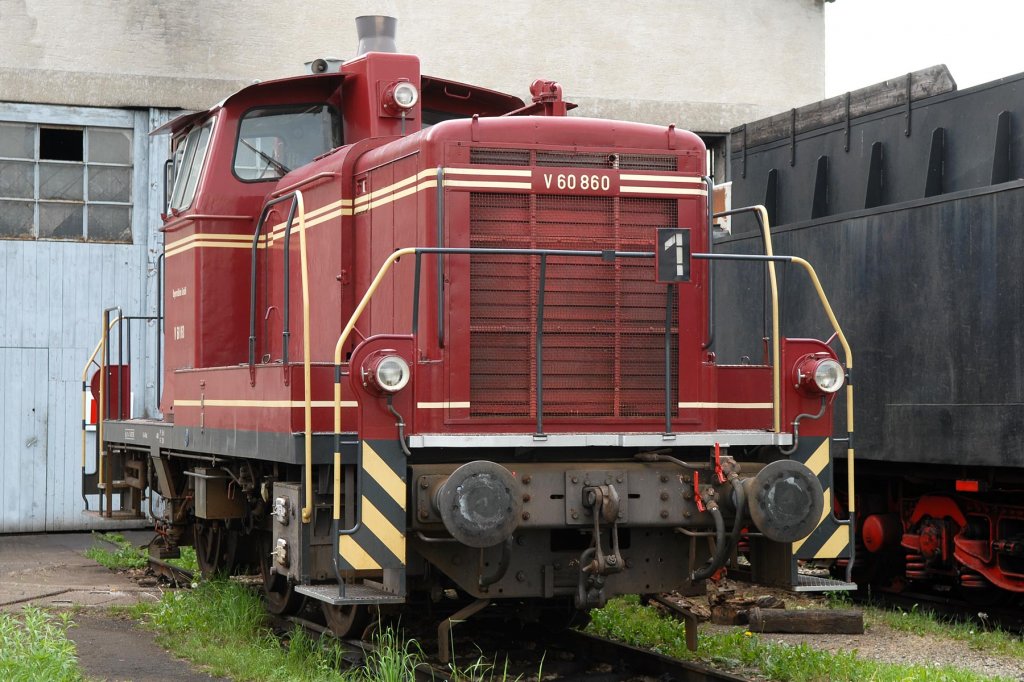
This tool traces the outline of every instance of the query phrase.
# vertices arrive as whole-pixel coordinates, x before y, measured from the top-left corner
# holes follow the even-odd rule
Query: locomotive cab
[[[473,599],[459,619],[495,603],[570,612],[597,607],[616,594],[703,590],[703,581],[726,566],[742,538],[754,579],[804,589],[850,589],[845,581],[808,583],[797,571],[797,560],[851,556],[852,522],[835,515],[832,494],[832,409],[853,360],[809,263],[773,254],[765,224],[765,253],[736,257],[712,253],[711,185],[701,138],[678,128],[574,117],[556,82],[534,80],[530,105],[510,95],[421,75],[416,56],[370,51],[332,72],[255,84],[207,111],[170,122],[175,174],[165,221],[165,378],[161,422],[114,419],[101,406],[97,459],[154,473],[132,478],[134,489],[159,491],[167,507],[159,522],[167,554],[192,541],[205,571],[231,571],[258,564],[271,610],[289,612],[306,596],[320,600],[331,626],[342,634],[355,630],[365,609],[458,595],[452,606]],[[718,266],[762,267],[771,276],[773,321],[761,364],[719,365],[714,354],[712,260]],[[781,335],[774,268],[780,260],[806,267],[845,354],[845,367],[829,343]]]

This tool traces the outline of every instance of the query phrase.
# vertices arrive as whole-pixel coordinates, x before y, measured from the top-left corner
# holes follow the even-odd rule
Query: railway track
[[[456,656],[456,666],[468,667],[479,661],[493,661],[496,669],[503,668],[508,660],[508,679],[527,678],[541,670],[546,675],[553,674],[561,681],[586,680],[596,682],[643,678],[655,678],[661,682],[744,682],[744,678],[692,662],[677,659],[575,630],[568,629],[542,637],[524,636],[521,631],[510,638],[508,632],[500,631],[468,638],[455,630],[455,652],[474,652],[468,660]],[[314,637],[329,637],[341,641],[350,653],[344,659],[353,666],[361,665],[374,648],[372,643],[357,639],[339,639],[316,615],[304,611],[302,616],[271,616],[272,629],[280,636],[284,636],[297,625]],[[150,556],[149,568],[176,586],[190,586],[195,578],[190,571]],[[447,680],[451,675],[451,667],[430,656],[417,670],[418,680]],[[418,628],[412,634],[418,642],[428,645],[436,645],[436,639],[428,627],[421,633]],[[424,646],[424,651],[437,651],[435,646]]]
[[[486,629],[470,638],[454,629],[455,667],[465,670],[482,661],[498,670],[507,670],[508,679],[528,679],[541,671],[545,677],[552,675],[561,682],[583,681],[602,682],[631,679],[656,679],[660,682],[742,682],[747,679],[693,662],[681,660],[578,631],[569,629],[539,637],[518,632],[511,633],[500,629]],[[297,625],[316,638],[328,637],[342,642],[349,653],[343,658],[354,667],[360,665],[375,650],[372,643],[358,639],[338,639],[316,613],[304,610],[300,615],[271,617],[271,627],[280,636],[285,636]],[[149,568],[178,587],[191,585],[195,578],[191,572],[164,561],[149,557]],[[425,659],[416,671],[418,680],[442,681],[452,677],[452,668],[433,656]],[[436,651],[436,630],[417,622],[408,634],[422,644],[424,651]]]
[[[483,679],[536,679],[539,672],[545,678],[568,682],[613,682],[623,680],[657,680],[661,682],[745,682],[746,678],[688,661],[684,661],[574,630],[568,630],[543,638],[521,635],[513,640],[507,639],[508,633],[494,632],[478,633],[472,638],[456,635],[455,660],[452,665],[442,663],[433,656],[426,657],[416,668],[417,682],[440,682],[453,678],[453,668],[460,671],[460,679],[474,679],[468,670],[478,670]],[[314,637],[328,637],[337,639],[324,624],[302,616],[272,618],[274,631],[283,637],[297,625]],[[374,644],[357,639],[338,639],[350,653],[343,658],[354,667],[360,665],[375,651]],[[414,639],[428,650],[427,644],[433,644],[427,632],[407,631],[406,635]]]

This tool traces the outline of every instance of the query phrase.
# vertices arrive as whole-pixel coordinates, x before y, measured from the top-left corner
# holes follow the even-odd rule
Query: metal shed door
[[[48,350],[39,348],[0,348],[0,533],[27,532],[39,532],[46,530],[47,459]]]

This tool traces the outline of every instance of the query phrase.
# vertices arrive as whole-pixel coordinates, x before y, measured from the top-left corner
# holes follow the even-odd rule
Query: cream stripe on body
[[[700,189],[679,188],[673,187],[639,186],[626,186],[624,185],[619,188],[620,192],[627,193],[655,194],[664,195],[689,196],[707,196],[706,190]]]
[[[304,401],[286,400],[248,400],[226,399],[206,399],[202,400],[184,399],[174,399],[174,407],[255,407],[278,408],[303,408],[305,405]],[[315,408],[333,408],[335,403],[331,401],[312,401],[311,406]],[[353,408],[358,406],[357,401],[343,401],[341,406]]]
[[[770,409],[774,406],[771,402],[763,403],[731,403],[709,402],[681,402],[677,404],[679,409]]]
[[[306,216],[307,229],[342,216],[349,216],[362,213],[437,186],[436,169],[426,169],[401,180],[353,199],[342,199],[312,210]],[[253,237],[247,234],[223,233],[197,233],[165,245],[165,257],[171,257],[198,247],[209,248],[250,249]],[[527,190],[532,189],[532,182],[490,179],[445,179],[445,185],[453,188]],[[492,178],[529,178],[533,170],[472,168],[443,168],[444,176],[474,176]],[[619,188],[620,192],[636,194],[651,194],[675,196],[707,196],[706,190],[693,188],[624,185]],[[657,182],[671,184],[694,184],[702,182],[699,178],[622,173],[619,179],[634,182]],[[257,248],[269,248],[285,235],[286,220],[271,227],[257,242]]]
[[[693,176],[683,177],[677,176],[634,174],[621,173],[619,177],[621,181],[658,182],[678,184],[676,183],[695,184],[704,184],[703,178]]]

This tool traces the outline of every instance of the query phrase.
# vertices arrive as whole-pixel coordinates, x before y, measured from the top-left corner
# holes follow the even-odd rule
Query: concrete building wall
[[[639,3],[528,0],[500,3],[459,0],[426,3],[421,0],[311,0],[298,4],[259,0],[242,3],[205,1],[186,3],[157,0],[0,0],[0,96],[3,100],[96,106],[148,106],[195,109],[208,107],[245,83],[296,74],[304,61],[326,56],[351,58],[357,45],[354,16],[381,12],[399,17],[398,49],[421,56],[424,73],[478,84],[526,97],[531,80],[541,77],[561,81],[568,99],[582,104],[580,113],[676,125],[701,132],[723,132],[736,124],[824,96],[824,13],[822,0],[651,0]]]

